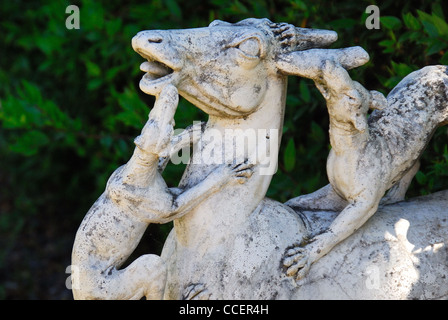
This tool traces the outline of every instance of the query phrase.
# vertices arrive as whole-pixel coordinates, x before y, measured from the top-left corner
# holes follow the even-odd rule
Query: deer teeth
[[[144,72],[149,72],[150,70],[150,65],[148,61],[143,62],[140,66],[140,70]]]

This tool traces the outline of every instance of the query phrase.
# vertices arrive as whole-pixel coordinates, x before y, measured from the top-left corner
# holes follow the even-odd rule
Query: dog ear
[[[375,110],[382,110],[387,107],[387,100],[384,95],[380,92],[373,90],[370,91],[371,98],[369,108]]]
[[[369,61],[369,55],[364,49],[358,46],[340,49],[313,49],[302,51],[295,51],[284,53],[280,53],[276,58],[275,63],[280,73],[287,75],[293,75],[308,78],[315,80],[319,78],[323,64],[327,60],[331,60],[339,64],[347,70],[361,66]]]
[[[358,131],[362,133],[366,131],[367,129],[367,119],[360,118],[363,116],[357,116],[356,118],[355,116],[354,123],[353,121],[354,126]]]

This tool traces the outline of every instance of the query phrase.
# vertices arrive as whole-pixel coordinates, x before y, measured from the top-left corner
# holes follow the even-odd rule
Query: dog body
[[[419,159],[436,128],[448,122],[448,71],[446,66],[430,66],[412,73],[405,78],[391,91],[386,100],[377,92],[369,92],[358,83],[351,80],[348,74],[341,66],[328,61],[324,65],[322,74],[314,77],[317,86],[326,99],[330,118],[330,140],[332,147],[327,162],[327,172],[330,184],[312,194],[289,200],[286,204],[297,210],[343,210],[326,231],[313,237],[308,245],[289,250],[284,261],[288,268],[288,274],[301,278],[305,275],[313,263],[327,253],[337,244],[352,234],[368,220],[377,210],[379,204],[386,191],[391,189],[384,201],[390,203],[403,200],[408,187],[419,166]],[[367,118],[369,108],[377,109]]]
[[[178,91],[172,86],[166,86],[159,95],[140,136],[135,139],[136,148],[130,160],[114,172],[109,179],[105,190],[89,211],[78,229],[72,253],[72,265],[78,268],[73,276],[82,286],[73,286],[74,299],[139,299],[143,297],[150,299],[162,299],[164,291],[166,278],[166,266],[160,257],[154,254],[142,255],[125,268],[119,269],[133,252],[150,223],[166,223],[182,216],[191,210],[203,200],[233,180],[243,184],[252,173],[251,164],[223,165],[219,166],[187,188],[168,188],[158,169],[160,157],[167,157],[190,143],[191,132],[198,129],[193,127],[187,129],[175,138],[173,136],[173,118],[178,102]]]

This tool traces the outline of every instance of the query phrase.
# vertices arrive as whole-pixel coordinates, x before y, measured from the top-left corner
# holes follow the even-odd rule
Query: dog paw
[[[185,300],[209,300],[211,295],[211,293],[206,289],[205,285],[200,283],[195,283],[197,284],[191,284],[187,286],[184,292],[182,299]]]
[[[310,259],[310,255],[308,250],[306,247],[296,246],[297,247],[287,249],[283,258],[283,265],[286,270],[286,276],[293,277],[297,280],[299,280],[306,276],[310,268],[311,264]]]

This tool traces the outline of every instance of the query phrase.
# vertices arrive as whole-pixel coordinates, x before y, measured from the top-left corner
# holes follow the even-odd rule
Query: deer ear
[[[222,26],[230,26],[231,24],[231,23],[220,20],[216,20],[212,21],[209,25],[209,27]]]
[[[294,51],[286,53],[282,53],[278,55],[275,61],[277,67],[280,72],[286,75],[292,75],[299,76],[316,80],[320,75],[324,61],[331,60],[339,64],[347,70],[361,66],[369,61],[369,55],[362,47],[357,46],[340,49],[313,49],[302,51]]]

